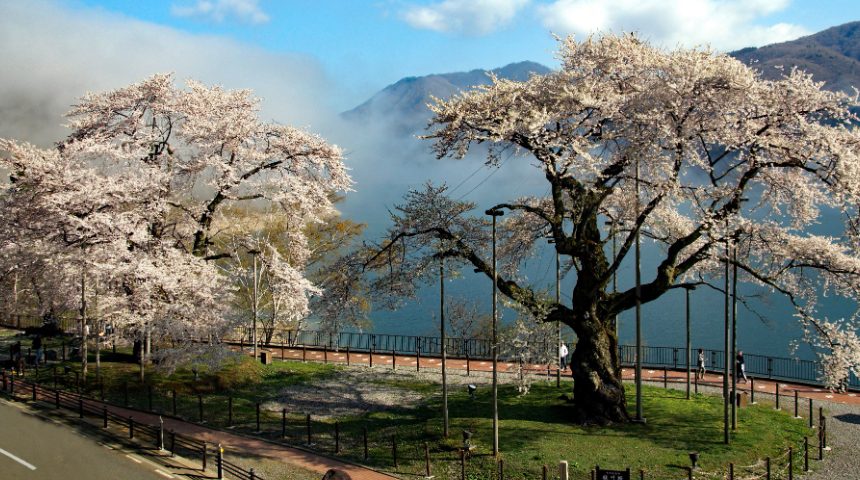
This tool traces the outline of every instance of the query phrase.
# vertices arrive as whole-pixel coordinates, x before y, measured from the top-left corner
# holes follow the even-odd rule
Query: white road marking
[[[160,470],[161,469],[156,469],[155,472],[167,478],[174,478],[173,476],[167,473]]]
[[[20,458],[2,449],[0,449],[0,453],[4,454],[5,455],[32,470],[36,470],[36,467]]]
[[[141,460],[135,458],[128,454],[126,454],[126,457],[139,464],[143,463],[142,462]]]

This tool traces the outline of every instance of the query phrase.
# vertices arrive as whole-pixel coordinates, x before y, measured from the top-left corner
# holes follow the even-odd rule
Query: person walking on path
[[[559,357],[560,363],[559,361],[560,368],[563,372],[567,370],[567,357],[569,352],[568,348],[564,342],[562,341],[559,346]]]
[[[698,353],[696,378],[704,379],[706,371],[705,363],[707,359],[703,351],[703,349],[699,349]]]
[[[744,383],[749,383],[745,371],[745,364],[742,350],[738,350],[736,358],[736,369],[741,373],[743,377]]]
[[[34,364],[37,365],[39,364],[42,358],[43,352],[43,342],[41,334],[37,334],[36,338],[32,341],[32,348],[35,354]]]

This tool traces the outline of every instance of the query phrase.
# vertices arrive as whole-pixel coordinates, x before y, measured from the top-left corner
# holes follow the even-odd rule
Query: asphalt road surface
[[[161,480],[180,477],[170,474],[169,469],[147,459],[145,452],[125,448],[120,444],[102,440],[86,431],[59,424],[55,420],[25,410],[0,399],[0,478],[20,480],[103,480],[131,479],[152,480]]]

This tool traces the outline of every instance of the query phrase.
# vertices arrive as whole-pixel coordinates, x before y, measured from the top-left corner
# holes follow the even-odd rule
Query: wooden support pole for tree
[[[429,450],[429,446],[428,442],[424,442],[426,473],[426,477],[429,478],[432,476],[431,473],[431,468]]]

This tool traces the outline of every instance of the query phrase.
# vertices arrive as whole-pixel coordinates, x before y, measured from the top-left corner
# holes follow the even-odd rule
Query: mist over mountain
[[[341,114],[344,119],[352,121],[363,121],[375,117],[388,117],[389,120],[398,119],[397,126],[398,134],[409,133],[418,128],[423,128],[431,116],[427,103],[432,101],[431,96],[447,99],[461,91],[466,91],[474,86],[491,84],[491,79],[487,70],[476,69],[471,71],[429,75],[420,77],[407,77],[385,88],[357,107]],[[547,67],[529,60],[508,65],[491,71],[501,78],[520,81],[527,80],[531,74],[545,74],[552,71]]]

